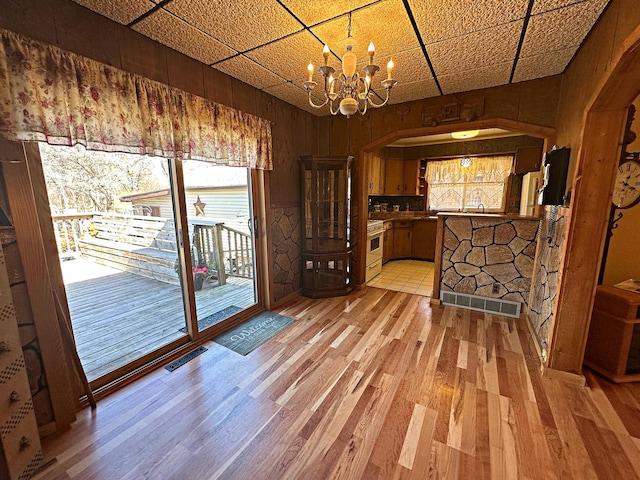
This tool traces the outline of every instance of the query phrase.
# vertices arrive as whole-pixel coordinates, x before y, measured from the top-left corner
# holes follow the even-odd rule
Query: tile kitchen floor
[[[383,265],[382,272],[370,281],[366,285],[374,287],[426,296],[431,296],[433,289],[433,283],[434,263],[426,261],[407,259],[409,260],[392,260]]]

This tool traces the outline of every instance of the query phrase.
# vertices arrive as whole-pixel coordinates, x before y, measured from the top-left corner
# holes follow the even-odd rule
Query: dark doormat
[[[270,312],[264,312],[227,332],[213,339],[213,341],[244,356],[281,331],[296,320],[292,318]]]
[[[186,363],[207,351],[207,348],[201,346],[185,355],[181,357],[169,364],[164,367],[168,371],[172,372]]]
[[[198,326],[199,332],[210,326],[215,324],[236,313],[243,309],[234,305],[232,305],[210,315],[198,320]],[[184,327],[178,330],[184,333],[187,333],[187,329],[188,328]]]

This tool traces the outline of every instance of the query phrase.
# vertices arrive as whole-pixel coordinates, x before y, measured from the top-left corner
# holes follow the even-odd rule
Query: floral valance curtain
[[[428,184],[440,184],[444,183],[449,184],[478,182],[483,183],[504,182],[510,174],[513,160],[513,156],[491,156],[489,157],[474,157],[470,158],[471,162],[470,166],[462,166],[462,157],[450,160],[432,161],[428,162],[425,178]]]
[[[92,150],[146,154],[168,158],[203,160],[233,166],[239,166],[272,170],[271,122],[168,86],[27,38],[0,28],[0,132],[10,140],[27,141],[42,141],[57,145],[74,145],[79,143]]]

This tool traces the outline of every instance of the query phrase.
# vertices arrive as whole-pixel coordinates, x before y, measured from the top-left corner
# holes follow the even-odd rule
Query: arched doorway
[[[450,124],[396,131],[380,138],[362,147],[357,155],[357,172],[367,172],[369,168],[367,154],[375,151],[402,138],[448,133],[461,130],[466,130],[496,128],[507,130],[520,134],[544,139],[543,150],[548,151],[555,142],[555,129],[503,118],[495,118],[468,122]],[[359,178],[357,191],[358,203],[363,208],[362,212],[366,212],[368,190],[365,175],[361,174]],[[364,284],[366,264],[366,248],[360,248],[357,252],[359,269],[356,273],[357,279],[356,284]],[[359,216],[357,244],[366,246],[367,214]]]
[[[606,232],[615,173],[620,155],[628,107],[640,92],[640,27],[637,27],[623,44],[624,48],[611,63],[611,68],[593,97],[586,110],[573,186],[573,204],[567,232],[567,240],[561,280],[559,285],[554,328],[551,339],[548,367],[577,374],[581,371],[593,302]]]

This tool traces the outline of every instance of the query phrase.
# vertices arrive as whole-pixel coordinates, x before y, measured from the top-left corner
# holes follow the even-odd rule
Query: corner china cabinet
[[[302,295],[315,298],[347,295],[352,289],[351,266],[352,251],[350,238],[351,194],[351,170],[353,157],[329,157],[305,156],[300,159],[301,166],[303,238],[302,251]]]

